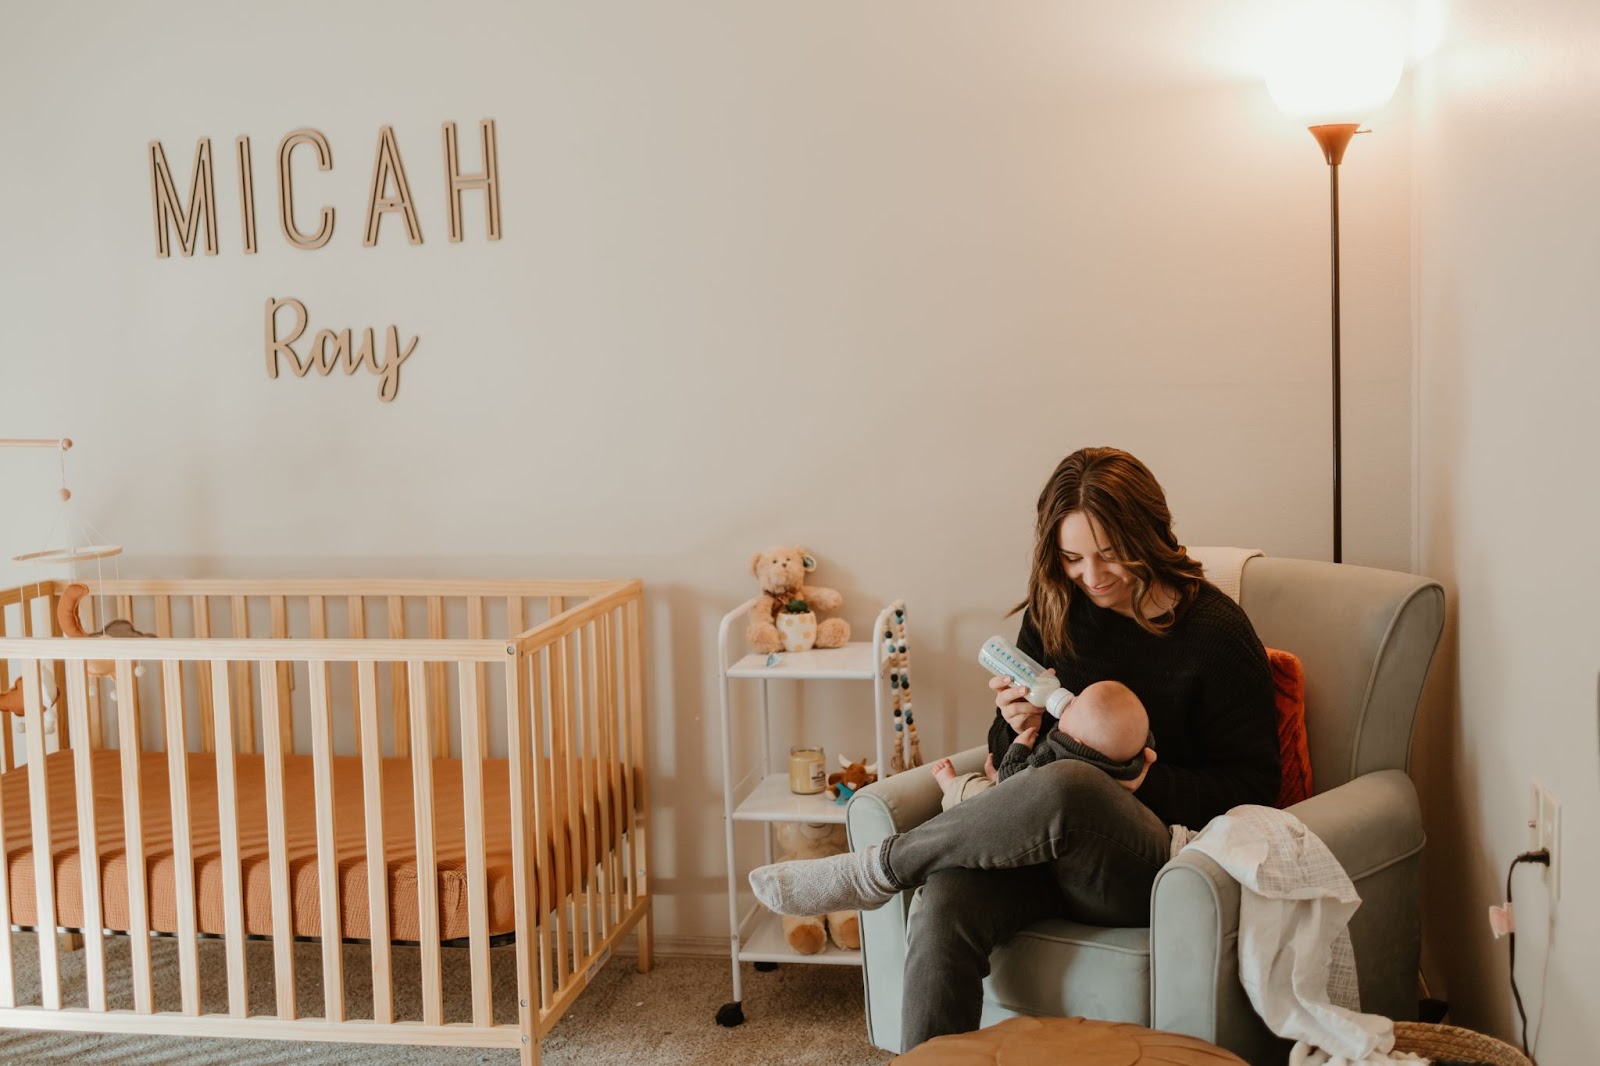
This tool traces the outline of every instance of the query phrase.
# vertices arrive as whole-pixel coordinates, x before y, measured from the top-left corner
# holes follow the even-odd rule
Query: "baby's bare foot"
[[[932,765],[932,774],[936,782],[942,787],[954,780],[955,774],[953,764],[949,758],[941,758]]]

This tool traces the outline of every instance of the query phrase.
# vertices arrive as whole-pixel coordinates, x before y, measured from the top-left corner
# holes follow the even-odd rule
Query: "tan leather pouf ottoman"
[[[1082,1018],[1046,1018],[1018,1017],[975,1032],[938,1037],[891,1061],[900,1066],[1107,1066],[1246,1066],[1243,1059],[1197,1038],[1155,1031],[1133,1024],[1087,1020]]]

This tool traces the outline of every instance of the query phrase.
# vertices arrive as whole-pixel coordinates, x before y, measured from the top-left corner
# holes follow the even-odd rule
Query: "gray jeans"
[[[1025,771],[914,828],[885,841],[880,857],[892,878],[905,889],[921,885],[922,903],[909,924],[903,1000],[903,1044],[905,1051],[935,1036],[978,1029],[982,1007],[982,981],[990,973],[990,951],[1027,925],[1044,918],[1063,917],[1095,925],[1126,927],[1148,926],[1153,879],[1169,857],[1170,830],[1123,786],[1087,762],[1065,760]]]

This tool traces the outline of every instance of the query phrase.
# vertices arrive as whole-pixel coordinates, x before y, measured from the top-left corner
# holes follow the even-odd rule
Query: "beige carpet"
[[[659,956],[651,974],[637,974],[632,957],[613,958],[543,1043],[544,1062],[556,1066],[632,1066],[780,1064],[787,1066],[880,1066],[892,1057],[866,1041],[860,970],[851,967],[786,965],[768,974],[743,966],[745,1024],[728,1030],[715,1024],[716,1008],[732,998],[730,966],[726,960]],[[127,1036],[0,1030],[0,1064],[127,1064],[131,1066],[337,1066],[370,1063],[513,1066],[519,1059],[514,1051],[396,1047],[349,1044]],[[202,1010],[226,1011],[225,955],[218,940],[200,943]],[[466,952],[444,952],[445,1021],[470,1020]],[[364,947],[344,948],[347,1015],[370,1014],[370,962]],[[308,943],[296,946],[297,1000],[304,1015],[321,1015],[319,946]],[[248,945],[251,1011],[268,1014],[274,1010],[271,945],[261,942]],[[152,945],[158,1009],[178,1009],[178,966],[175,942],[157,939]],[[417,950],[395,949],[396,1010],[404,1017],[420,1017]],[[113,1008],[132,1008],[127,938],[108,938],[108,993]],[[496,1019],[509,1021],[515,1014],[514,947],[492,952]],[[37,947],[31,934],[13,935],[19,1002],[38,1002]],[[84,1005],[84,953],[62,954],[62,997],[68,1006]]]

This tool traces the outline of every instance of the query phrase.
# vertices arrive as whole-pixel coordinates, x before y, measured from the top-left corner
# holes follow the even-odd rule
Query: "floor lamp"
[[[1322,150],[1330,175],[1332,438],[1332,561],[1342,563],[1342,427],[1339,168],[1352,137],[1361,130],[1361,123],[1347,120],[1372,113],[1386,104],[1396,88],[1403,65],[1403,49],[1384,25],[1362,17],[1361,9],[1345,4],[1309,3],[1299,7],[1284,28],[1266,77],[1270,93],[1283,112],[1310,122],[1309,129]]]

